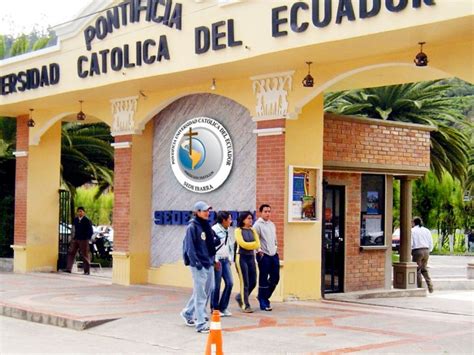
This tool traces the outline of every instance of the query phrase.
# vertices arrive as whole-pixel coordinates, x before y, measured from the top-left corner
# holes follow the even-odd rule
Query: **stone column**
[[[17,143],[15,155],[17,157],[16,170],[14,240],[14,272],[45,271],[55,271],[57,267],[58,251],[58,227],[59,215],[58,192],[60,185],[60,156],[61,134],[61,122],[57,122],[42,135],[41,142],[35,145],[30,144],[29,140],[32,128],[27,127],[28,116],[19,116],[17,120]],[[45,117],[37,119],[37,126],[41,126],[41,122],[45,122]]]
[[[279,119],[275,120],[257,122],[257,128],[255,132],[257,135],[257,167],[256,196],[257,210],[261,204],[269,204],[272,209],[271,219],[275,224],[277,232],[278,250],[281,261],[284,257],[284,240],[283,236],[284,220],[284,213],[285,169],[285,137],[284,133],[285,127],[285,119]]]
[[[16,150],[14,154],[16,158],[15,196],[14,221],[14,245],[12,245],[14,252],[14,272],[22,272],[26,271],[26,255],[27,215],[27,186],[28,164],[28,152],[29,128],[27,125],[28,115],[17,116]]]
[[[112,144],[115,149],[114,158],[114,203],[113,216],[114,238],[113,267],[113,283],[127,285],[147,282],[147,273],[149,265],[150,251],[151,206],[152,132],[152,124],[148,125],[143,132],[137,131],[135,127],[133,117],[136,110],[137,96],[119,99],[111,100],[114,119],[112,129],[112,133],[116,141]]]
[[[409,289],[417,288],[416,279],[416,263],[411,262],[411,230],[412,208],[412,178],[404,176],[400,178],[401,183],[400,196],[400,263],[393,263],[394,273],[394,288]]]
[[[289,104],[288,97],[292,87],[292,79],[293,71],[272,73],[251,77],[253,90],[256,98],[255,115],[253,119],[257,122],[257,128],[254,132],[257,136],[257,174],[256,195],[257,209],[262,204],[269,204],[272,209],[271,219],[276,224],[278,244],[278,251],[281,261],[284,257],[284,241],[283,236],[285,203],[284,199],[286,170],[285,161],[285,127]]]

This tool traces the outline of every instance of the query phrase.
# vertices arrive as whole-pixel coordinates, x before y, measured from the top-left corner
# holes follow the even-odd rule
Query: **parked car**
[[[392,235],[392,250],[397,251],[399,252],[400,244],[400,229],[398,228],[396,228]]]
[[[58,228],[58,230],[59,234],[64,235],[71,235],[72,229],[72,225],[68,224],[64,222],[60,222]]]
[[[111,260],[111,253],[113,250],[113,228],[109,226],[98,226],[94,228],[94,233],[91,239],[90,244],[90,250],[92,254],[101,257],[101,258]]]

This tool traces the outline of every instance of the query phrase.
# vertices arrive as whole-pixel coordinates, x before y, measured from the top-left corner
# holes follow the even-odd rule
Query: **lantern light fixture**
[[[86,119],[86,115],[82,110],[82,106],[83,100],[79,100],[80,106],[80,112],[78,112],[76,117],[78,121],[84,121]]]
[[[33,118],[33,113],[34,109],[30,108],[29,110],[30,110],[29,118],[27,122],[27,126],[31,128],[35,126],[35,122]]]
[[[210,89],[214,91],[215,89],[216,91],[216,82],[215,78],[212,78],[212,83],[210,87]]]
[[[314,79],[311,75],[310,71],[310,67],[313,62],[309,61],[305,63],[308,65],[308,73],[302,81],[303,86],[306,87],[313,87],[314,85]]]
[[[420,46],[420,51],[416,56],[414,60],[414,62],[417,67],[424,67],[428,65],[428,57],[423,51],[423,45],[427,42],[418,42],[418,43]]]

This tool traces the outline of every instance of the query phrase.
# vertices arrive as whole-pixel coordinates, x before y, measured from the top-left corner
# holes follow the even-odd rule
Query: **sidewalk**
[[[241,313],[233,302],[231,308],[234,316],[222,319],[225,353],[308,353],[353,352],[357,351],[377,353],[395,352],[406,353],[471,353],[474,347],[473,292],[459,291],[456,312],[446,307],[453,295],[449,293],[437,292],[426,297],[387,299],[396,303],[375,305],[328,301],[274,303],[274,312],[257,311],[252,314]],[[178,353],[202,353],[206,344],[207,336],[195,332],[193,328],[187,327],[179,316],[179,312],[190,295],[190,289],[149,285],[125,287],[111,284],[110,278],[91,275],[43,273],[25,274],[0,273],[0,308],[3,314],[9,313],[18,318],[29,317],[33,321],[73,328],[78,342],[93,335],[98,343],[113,338],[117,348],[106,352],[124,352],[120,347],[122,341],[135,343],[139,352]],[[0,350],[11,351],[7,338],[3,338]],[[42,352],[50,346],[44,335]],[[28,352],[21,344],[15,344],[16,348]],[[62,328],[48,326],[52,333]],[[5,327],[0,333],[7,334],[10,327]]]

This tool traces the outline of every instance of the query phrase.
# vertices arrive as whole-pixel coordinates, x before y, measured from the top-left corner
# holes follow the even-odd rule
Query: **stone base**
[[[412,262],[401,262],[397,263],[393,263],[393,278],[394,282],[393,287],[397,289],[412,289],[417,288],[417,264]]]
[[[467,279],[474,279],[474,263],[468,263],[467,266]]]

